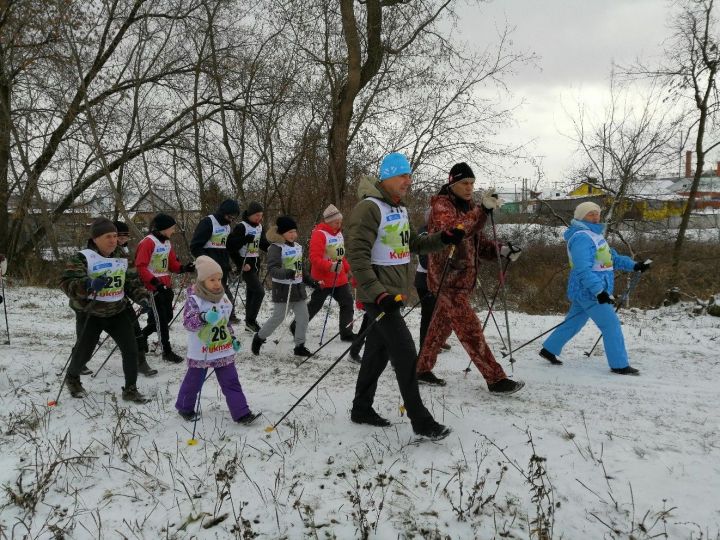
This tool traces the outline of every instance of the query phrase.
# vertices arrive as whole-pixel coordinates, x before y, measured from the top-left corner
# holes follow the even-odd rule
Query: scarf
[[[223,297],[225,293],[223,289],[219,293],[215,293],[209,290],[204,284],[204,282],[197,282],[195,285],[195,294],[204,300],[209,301],[215,303],[219,302]]]

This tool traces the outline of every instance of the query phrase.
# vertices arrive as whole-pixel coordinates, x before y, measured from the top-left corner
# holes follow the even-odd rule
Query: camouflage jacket
[[[60,281],[60,287],[70,300],[69,305],[75,311],[83,311],[90,304],[89,293],[86,287],[89,277],[87,269],[87,260],[83,254],[78,251],[67,263]],[[128,305],[128,297],[137,303],[143,300],[149,301],[150,294],[140,281],[135,270],[128,268],[126,274],[124,286],[125,298],[115,302],[96,302],[88,312],[92,315],[99,317],[111,317],[123,311]],[[127,258],[127,256],[119,246],[109,257],[114,258]],[[96,247],[90,242],[88,248],[98,252]]]

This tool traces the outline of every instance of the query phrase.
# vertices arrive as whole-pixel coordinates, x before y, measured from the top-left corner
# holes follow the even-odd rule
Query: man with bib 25
[[[353,274],[358,284],[358,300],[362,301],[371,321],[377,320],[368,334],[357,381],[351,416],[352,422],[386,427],[391,424],[372,408],[378,380],[390,359],[392,363],[402,398],[414,431],[417,435],[435,440],[445,438],[451,430],[435,421],[421,401],[416,370],[417,352],[413,338],[400,312],[403,303],[395,299],[398,294],[407,297],[412,280],[410,252],[424,253],[441,250],[448,244],[458,245],[464,237],[463,229],[455,228],[430,235],[418,236],[411,227],[407,210],[402,200],[411,185],[411,167],[406,157],[398,153],[391,153],[384,158],[380,167],[378,180],[367,177],[361,179],[357,194],[362,199],[353,210],[346,228],[347,255]],[[377,321],[378,316],[384,312],[384,316]]]
[[[557,357],[566,343],[579,332],[590,317],[601,330],[606,356],[612,372],[623,375],[638,375],[639,371],[629,365],[628,357],[619,320],[613,308],[614,267],[626,271],[645,272],[650,266],[650,262],[636,262],[626,256],[622,256],[609,246],[603,235],[607,225],[600,223],[601,208],[593,202],[584,202],[577,206],[570,226],[564,235],[566,241],[571,270],[568,283],[567,293],[571,306],[564,322],[545,341],[539,354],[553,364],[558,365],[563,364]]]
[[[155,310],[151,310],[148,316],[148,323],[142,332],[145,339],[154,332],[157,331],[161,341],[162,349],[162,358],[166,361],[173,363],[182,362],[183,358],[174,352],[169,337],[169,324],[173,317],[173,303],[174,293],[172,287],[171,273],[187,273],[194,272],[196,266],[191,262],[183,266],[178,259],[170,239],[177,227],[175,219],[171,216],[160,212],[153,219],[150,226],[151,232],[137,246],[135,258],[135,264],[139,277],[146,287],[154,296]],[[159,321],[154,320],[156,310]]]
[[[104,218],[99,218],[92,222],[87,248],[79,252],[69,260],[61,278],[60,287],[70,300],[70,307],[75,311],[77,340],[73,350],[65,381],[70,394],[76,398],[84,398],[87,394],[81,383],[80,374],[93,352],[103,331],[107,332],[119,347],[122,357],[122,366],[126,384],[122,389],[122,399],[139,403],[151,401],[141,394],[136,387],[138,368],[138,350],[133,327],[133,318],[125,300],[126,294],[134,301],[146,308],[149,302],[149,294],[133,271],[128,269],[128,261],[117,246],[117,230],[112,222]]]
[[[190,243],[191,254],[196,258],[202,255],[208,256],[219,264],[223,272],[222,282],[226,294],[234,306],[235,300],[234,296],[228,285],[228,280],[231,269],[230,258],[226,246],[228,237],[231,231],[231,224],[240,214],[240,208],[238,202],[230,198],[221,203],[214,213],[201,219],[196,228]],[[238,322],[234,308],[229,321],[233,323]]]

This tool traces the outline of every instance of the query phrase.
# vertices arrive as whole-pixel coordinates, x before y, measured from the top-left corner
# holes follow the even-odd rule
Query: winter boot
[[[139,356],[138,368],[138,372],[145,376],[150,377],[154,376],[158,374],[158,370],[150,367],[144,355]]]
[[[431,419],[418,428],[413,428],[415,434],[419,437],[430,440],[435,441],[443,439],[451,433],[451,429]]]
[[[432,385],[437,386],[446,386],[446,381],[435,376],[430,370],[426,372],[422,372],[418,374],[418,382],[422,384]]]
[[[129,401],[140,404],[145,404],[153,401],[139,392],[136,385],[130,385],[122,388],[122,400]]]
[[[255,413],[251,411],[236,420],[235,421],[240,424],[246,425],[250,425],[252,423],[259,417],[260,417],[261,413]]]
[[[183,360],[183,358],[170,349],[167,349],[162,355],[163,360],[164,360],[171,363],[181,363]]]
[[[304,344],[301,344],[294,347],[294,355],[304,357],[308,357],[312,356],[312,352],[307,349]]]
[[[260,338],[258,333],[256,333],[253,338],[251,346],[251,350],[254,355],[259,355],[261,347],[265,342],[266,340]]]
[[[359,364],[363,363],[362,362],[362,358],[359,351],[352,348],[349,352],[349,360],[354,363]]]
[[[539,352],[538,354],[542,357],[549,361],[552,365],[561,365],[564,363],[558,359],[557,356],[552,353],[543,347]]]
[[[246,321],[245,326],[245,330],[252,333],[256,333],[260,330],[260,326],[257,322],[253,321]]]
[[[507,395],[512,394],[520,390],[524,387],[525,383],[522,381],[515,381],[510,379],[504,378],[497,382],[488,385],[489,392],[496,395],[505,394]]]
[[[346,333],[341,333],[340,339],[344,342],[352,342],[357,338],[357,334],[356,334],[351,331]]]
[[[77,398],[81,399],[87,396],[87,393],[82,384],[79,376],[74,376],[67,374],[65,383],[67,388],[73,398]]]
[[[91,375],[93,372],[93,370],[91,370],[85,366],[81,369],[80,374],[81,375]]]
[[[199,419],[200,419],[200,413],[196,413],[195,411],[184,411],[178,410],[178,414],[185,420],[188,421],[195,421]]]
[[[628,365],[629,366],[627,366],[623,368],[610,368],[613,373],[624,375],[633,375],[637,376],[640,374],[639,370]]]
[[[366,424],[381,427],[386,427],[391,425],[391,422],[379,415],[374,409],[370,408],[371,409],[358,411],[353,409],[351,412],[351,422],[359,424]]]

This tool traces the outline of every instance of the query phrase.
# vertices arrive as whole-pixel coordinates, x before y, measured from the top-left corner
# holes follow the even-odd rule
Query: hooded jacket
[[[486,223],[487,215],[481,206],[476,204],[472,201],[466,201],[467,212],[460,208],[454,201],[455,196],[450,194],[435,195],[431,200],[431,209],[428,221],[428,232],[432,234],[436,232],[449,229],[462,224],[466,234],[463,240],[457,247],[453,256],[448,265],[448,269],[443,284],[443,288],[470,291],[475,288],[479,259],[495,260],[497,256],[497,245],[483,235],[482,230]],[[449,257],[449,249],[428,255],[428,273],[427,277],[429,290],[436,294],[442,274]]]
[[[581,231],[589,231],[603,236],[607,225],[594,223],[573,219],[570,226],[564,233],[564,238],[567,242],[568,254],[571,261],[571,269],[568,282],[567,295],[570,300],[583,302],[596,301],[596,296],[604,290],[612,295],[614,287],[614,271],[597,271],[593,270],[597,248],[591,237]],[[615,250],[611,248],[612,263],[615,270],[633,271],[635,263],[630,257],[619,255]]]
[[[282,267],[282,249],[278,244],[283,244],[294,245],[287,242],[277,231],[277,226],[271,226],[267,232],[267,239],[271,243],[267,251],[267,265],[268,273],[271,278],[280,279],[288,279],[288,270]],[[304,284],[306,284],[314,288],[318,285],[314,280],[303,271],[303,283],[300,283],[291,285],[279,283],[272,281],[272,303],[285,303],[288,299],[288,290],[291,286],[290,297],[290,302],[295,302],[307,300],[307,295]]]
[[[60,281],[60,287],[70,300],[69,305],[76,312],[83,311],[92,302],[88,298],[89,292],[86,288],[89,277],[87,269],[87,258],[79,251],[67,262]],[[125,276],[124,289],[126,296],[138,303],[143,300],[149,301],[150,294],[140,281],[136,272],[128,267]],[[101,317],[110,317],[118,314],[128,306],[127,299],[123,299],[115,302],[95,302],[89,312],[92,316]],[[108,258],[127,258],[122,249],[118,246]],[[87,248],[99,253],[97,246],[90,239]]]
[[[331,271],[334,262],[326,258],[326,248],[327,238],[325,232],[334,235],[338,232],[333,230],[328,224],[323,222],[316,225],[312,232],[309,247],[309,259],[311,267],[311,277],[315,280],[322,282],[322,287],[326,288],[338,287],[345,286],[348,282],[348,274],[350,270],[350,266],[345,257],[342,258],[342,262],[341,271],[337,274]]]
[[[212,235],[213,230],[212,221],[208,215],[200,220],[195,230],[192,238],[190,242],[190,250],[194,258],[203,255],[209,256],[221,266],[225,277],[226,277],[231,268],[229,254],[227,249],[205,249],[205,245]],[[223,218],[226,215],[240,215],[240,209],[238,203],[232,200],[227,200],[221,203],[213,215],[221,225],[227,225],[231,224]]]
[[[382,200],[395,207],[405,207],[403,201],[395,203],[382,187],[382,183],[371,177],[362,177],[358,187],[359,201],[352,211],[345,228],[345,239],[347,258],[358,285],[357,300],[366,303],[374,303],[379,296],[386,292],[392,295],[401,294],[408,297],[413,277],[413,269],[409,263],[391,266],[372,265],[371,254],[378,232],[381,216],[380,210],[376,204],[367,199],[371,197]],[[410,251],[421,254],[440,250],[445,247],[440,238],[440,234],[418,235],[411,225],[409,240]]]

